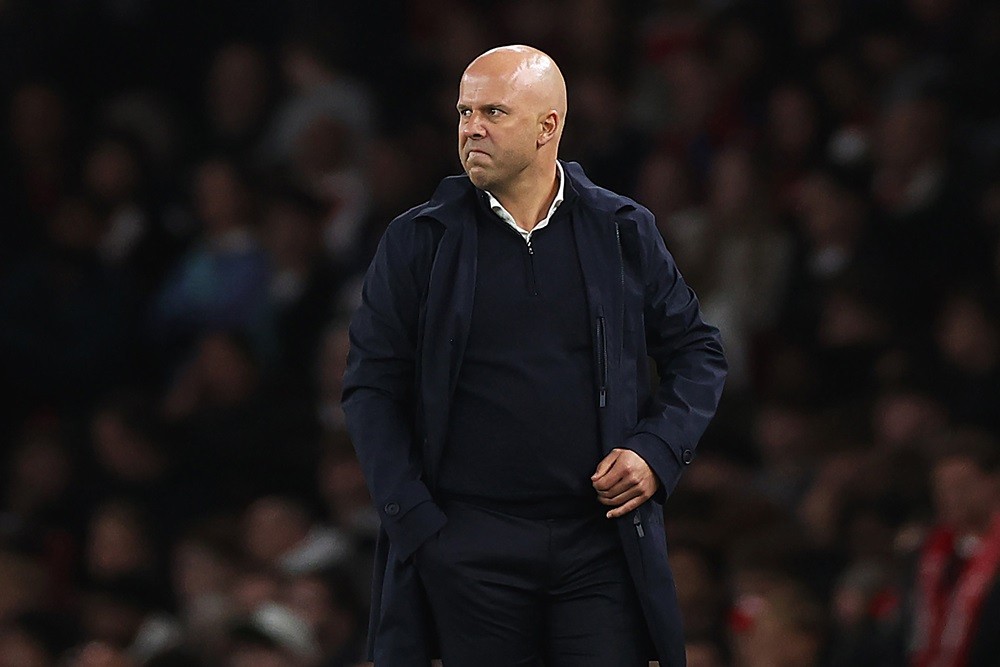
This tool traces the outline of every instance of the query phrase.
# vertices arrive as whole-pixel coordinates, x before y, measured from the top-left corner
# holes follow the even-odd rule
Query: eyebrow
[[[496,108],[509,113],[510,109],[508,105],[502,103],[484,103],[477,106],[480,109]],[[455,108],[459,111],[467,109],[471,109],[474,108],[466,104],[458,103]]]

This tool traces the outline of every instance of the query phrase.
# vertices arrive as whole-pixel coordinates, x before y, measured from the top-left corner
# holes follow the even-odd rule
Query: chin
[[[471,182],[478,188],[484,190],[489,190],[492,183],[492,180],[488,178],[482,169],[473,168],[465,170],[469,177]]]

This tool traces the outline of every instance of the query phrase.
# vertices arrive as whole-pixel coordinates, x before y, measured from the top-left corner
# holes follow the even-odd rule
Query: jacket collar
[[[415,209],[413,218],[427,217],[437,220],[447,228],[462,224],[467,207],[475,202],[472,197],[486,198],[486,193],[473,185],[466,174],[446,178],[441,181],[429,201]],[[597,186],[587,177],[579,163],[561,161],[565,178],[564,197],[563,206],[568,207],[578,198],[599,209],[613,213],[633,204],[627,198],[617,195]]]

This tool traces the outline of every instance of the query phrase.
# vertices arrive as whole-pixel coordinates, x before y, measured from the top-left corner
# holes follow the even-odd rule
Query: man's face
[[[972,462],[961,457],[951,457],[943,460],[936,465],[932,474],[932,482],[934,497],[939,519],[959,530],[966,530],[980,526],[989,516],[995,505],[995,483],[994,478],[982,471]]]
[[[463,167],[472,181],[478,188],[495,192],[504,190],[535,160],[541,126],[541,119],[533,103],[534,97],[529,89],[509,73],[491,71],[489,67],[473,67],[462,76],[457,107],[459,114],[459,154]]]

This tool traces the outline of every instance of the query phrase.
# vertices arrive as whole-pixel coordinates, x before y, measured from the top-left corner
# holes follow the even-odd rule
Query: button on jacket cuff
[[[405,561],[428,539],[438,532],[447,523],[447,518],[434,501],[428,500],[417,505],[401,516],[393,517],[393,520],[383,522],[384,527],[400,561]],[[386,514],[390,514],[387,508]]]
[[[694,451],[685,447],[680,454],[680,460],[671,447],[657,436],[648,432],[639,432],[627,438],[622,447],[635,452],[644,459],[659,479],[660,487],[652,499],[662,503],[673,492],[679,480],[685,466],[694,460]]]
[[[390,494],[386,494],[378,506],[383,527],[401,560],[406,560],[419,545],[443,526],[446,520],[445,516],[437,506],[424,482],[420,480],[410,480],[400,485]]]

